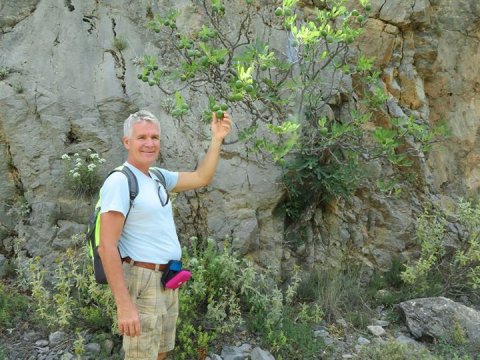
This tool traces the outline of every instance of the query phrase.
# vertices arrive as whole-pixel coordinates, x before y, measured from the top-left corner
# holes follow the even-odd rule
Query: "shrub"
[[[301,299],[308,299],[311,301],[315,301],[325,314],[325,319],[330,322],[340,318],[346,318],[355,323],[353,325],[363,327],[366,320],[372,316],[372,312],[366,305],[366,298],[365,285],[362,279],[363,269],[359,266],[346,266],[346,264],[341,268],[318,269],[306,276],[299,286],[298,292]]]
[[[442,294],[446,296],[458,297],[462,295],[468,295],[474,297],[477,301],[480,299],[478,291],[480,287],[480,241],[478,237],[480,230],[480,206],[473,204],[460,198],[455,214],[450,214],[450,218],[456,218],[456,223],[459,229],[457,242],[451,243],[452,237],[448,237],[446,214],[439,209],[426,210],[416,221],[416,239],[420,247],[420,254],[418,258],[407,265],[401,275],[404,282],[416,287],[420,293],[434,292],[436,296]]]
[[[273,278],[264,274],[257,274],[249,263],[236,257],[225,242],[220,252],[213,240],[200,241],[192,237],[190,246],[184,250],[184,266],[192,271],[192,280],[185,285],[180,293],[180,314],[177,330],[178,343],[175,352],[175,358],[184,359],[196,358],[203,359],[214,342],[222,337],[228,339],[246,323],[252,330],[261,334],[264,345],[280,357],[290,358],[300,351],[314,353],[322,344],[313,339],[312,324],[320,322],[322,314],[318,307],[305,304],[295,304],[296,292],[299,281],[298,276],[294,277],[293,282],[283,291]]]
[[[90,196],[94,194],[98,191],[99,182],[98,171],[98,165],[102,164],[106,161],[96,153],[89,149],[87,149],[87,156],[82,156],[78,153],[73,154],[72,156],[68,154],[63,154],[61,158],[66,162],[66,181],[68,188],[72,190],[76,196],[80,197],[83,196]]]
[[[50,327],[59,327],[68,328],[71,323],[87,326],[92,330],[109,330],[116,331],[116,315],[115,303],[108,287],[97,284],[94,279],[92,265],[88,253],[88,248],[83,236],[74,236],[74,241],[79,248],[68,248],[63,256],[57,258],[55,269],[51,275],[42,264],[40,257],[28,259],[17,256],[17,262],[20,269],[19,274],[20,278],[18,282],[30,290],[33,300],[33,306],[36,316]]]
[[[29,300],[27,296],[20,293],[14,288],[0,282],[0,328],[6,329],[10,328],[16,324],[18,320],[20,320],[22,315],[28,314],[30,308],[29,304]]]
[[[358,355],[358,360],[383,360],[387,359],[392,360],[408,360],[412,359],[421,360],[443,360],[432,354],[426,349],[419,349],[399,343],[393,340],[391,340],[382,344],[365,346]]]

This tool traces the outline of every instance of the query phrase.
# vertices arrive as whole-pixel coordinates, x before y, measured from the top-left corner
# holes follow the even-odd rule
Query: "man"
[[[221,144],[230,131],[232,123],[227,113],[221,120],[213,113],[211,126],[212,138],[208,151],[194,172],[173,172],[162,169],[167,189],[148,170],[156,162],[160,152],[160,125],[158,119],[148,111],[140,111],[129,116],[124,123],[123,143],[128,152],[126,164],[136,176],[139,186],[139,192],[130,209],[127,177],[118,171],[108,177],[100,191],[101,207],[101,219],[99,252],[111,291],[116,302],[119,333],[124,335],[123,344],[126,359],[134,359],[163,360],[174,346],[176,321],[178,314],[178,290],[164,289],[160,280],[164,265],[170,260],[181,260],[181,250],[174,224],[171,203],[168,199],[168,191],[186,191],[205,186],[211,182],[219,159]]]

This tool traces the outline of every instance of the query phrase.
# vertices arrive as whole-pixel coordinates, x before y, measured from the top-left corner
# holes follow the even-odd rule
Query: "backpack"
[[[100,257],[98,253],[98,248],[100,241],[100,195],[89,222],[86,233],[86,238],[89,250],[89,253],[93,263],[93,269],[96,282],[100,284],[107,284],[107,280]],[[123,165],[116,168],[109,173],[107,177],[116,172],[120,172],[127,176],[129,192],[129,209],[125,218],[125,223],[133,203],[139,192],[137,179],[133,172],[126,166]],[[164,187],[166,190],[166,183],[165,178],[162,173],[158,168],[152,167],[148,170],[153,173]]]

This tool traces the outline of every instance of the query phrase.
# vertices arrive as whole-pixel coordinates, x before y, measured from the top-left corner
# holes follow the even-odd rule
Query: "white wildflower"
[[[70,156],[68,154],[64,154],[60,157],[64,160],[70,160]]]
[[[92,171],[90,172],[94,171],[95,167],[96,169],[96,165],[92,163],[87,166],[88,171]]]
[[[80,173],[77,172],[73,173],[72,177],[73,176],[75,178],[80,177]]]

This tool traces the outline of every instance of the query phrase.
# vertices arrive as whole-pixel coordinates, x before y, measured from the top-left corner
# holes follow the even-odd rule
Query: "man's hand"
[[[140,335],[141,331],[140,321],[138,312],[134,304],[129,300],[126,304],[118,305],[117,308],[118,330],[121,335],[130,336],[134,337]]]
[[[218,118],[215,112],[213,112],[212,117],[211,129],[212,129],[213,138],[221,142],[222,142],[229,133],[231,130],[232,125],[232,121],[228,113],[224,112],[224,115],[222,119]]]

